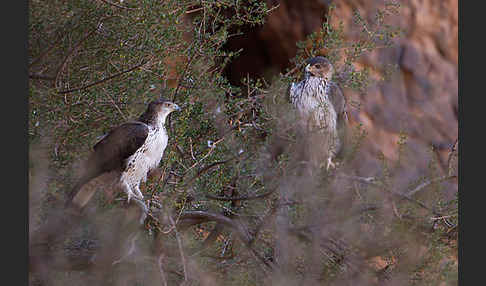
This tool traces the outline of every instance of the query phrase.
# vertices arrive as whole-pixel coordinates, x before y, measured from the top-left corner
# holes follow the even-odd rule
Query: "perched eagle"
[[[146,180],[149,170],[157,167],[162,157],[168,141],[168,137],[167,132],[164,126],[167,116],[172,112],[180,109],[175,103],[162,99],[158,99],[151,102],[144,113],[135,121],[126,122],[113,129],[99,140],[93,147],[93,151],[88,158],[82,174],[70,193],[65,207],[73,206],[82,209],[92,195],[90,191],[80,191],[83,186],[91,180],[105,173],[115,171],[119,179],[118,184],[128,197],[128,202],[132,198],[136,198],[144,205],[142,200],[143,196],[139,188],[140,182]]]
[[[311,154],[311,159],[320,161],[319,166],[323,160],[327,160],[326,169],[331,167],[335,168],[334,158],[341,149],[345,126],[348,120],[347,116],[345,99],[341,90],[332,80],[334,69],[330,61],[326,57],[318,56],[307,60],[304,72],[304,79],[298,83],[292,83],[290,89],[290,100],[297,109],[300,116],[300,124],[302,128],[308,132],[309,137],[318,140],[319,147],[318,147],[320,154]],[[310,149],[317,149],[314,146]]]

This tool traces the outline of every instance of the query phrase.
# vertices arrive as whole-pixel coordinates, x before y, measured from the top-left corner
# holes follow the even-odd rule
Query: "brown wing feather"
[[[125,166],[124,164],[125,160],[133,154],[144,144],[149,132],[149,127],[145,123],[139,122],[129,122],[121,125],[112,130],[98,142],[93,147],[94,151],[93,156],[97,158],[97,164],[105,171],[111,171],[115,169],[122,170]]]
[[[350,128],[348,128],[348,118],[346,101],[342,91],[340,87],[331,81],[330,86],[329,97],[336,111],[337,115],[337,130],[340,142],[340,148],[336,151],[339,153],[346,153],[350,144],[351,137]]]
[[[329,95],[330,100],[332,103],[338,116],[338,121],[343,121],[338,123],[338,124],[343,123],[347,123],[348,119],[347,114],[347,110],[346,101],[342,91],[340,87],[334,83],[330,81],[329,86],[330,90]]]
[[[149,132],[149,127],[145,123],[139,122],[129,122],[121,125],[112,130],[101,138],[93,147],[93,151],[90,155],[86,163],[83,174],[68,195],[66,206],[69,206],[73,199],[81,189],[84,184],[106,172],[117,171],[121,171],[125,168],[126,160],[130,156],[144,144]]]

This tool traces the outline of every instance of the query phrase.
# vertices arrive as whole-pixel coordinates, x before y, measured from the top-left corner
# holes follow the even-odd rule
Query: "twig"
[[[133,8],[127,7],[120,5],[117,4],[106,0],[100,0],[103,2],[109,5],[115,6],[115,7],[123,9],[133,10],[140,9],[138,8]]]
[[[94,29],[93,29],[84,36],[68,53],[57,70],[55,79],[56,85],[59,80],[60,75],[61,73],[64,69],[68,60],[74,53],[74,52],[78,50],[78,49],[84,41],[85,41],[98,30],[98,26]]]
[[[390,190],[386,190],[391,194],[414,203],[425,209],[430,211],[436,215],[442,215],[421,202],[412,198],[411,195],[419,191],[428,185],[436,181],[439,181],[451,178],[456,176],[448,176],[446,177],[442,177],[426,182],[427,184],[423,186],[423,184],[419,186],[415,189],[410,192],[410,194],[401,193],[396,191]],[[360,181],[366,183],[382,188],[384,186],[372,177],[361,177],[342,174],[338,176],[340,177],[347,178]]]
[[[199,170],[197,174],[195,175],[190,179],[188,181],[184,186],[186,188],[192,184],[197,178],[211,169],[219,165],[228,163],[229,162],[235,159],[240,157],[240,156],[245,153],[242,153],[227,160],[214,162],[206,166]],[[245,158],[246,159],[247,159],[252,156],[251,155],[251,154]]]
[[[359,181],[370,184],[375,184],[376,180],[376,178],[374,177],[363,177],[351,175],[341,174],[339,174],[338,177],[346,178],[354,180]]]
[[[196,54],[196,50],[195,52],[194,50],[191,56],[186,64],[186,65],[182,74],[179,78],[176,89],[174,92],[174,94],[172,96],[171,101],[174,101],[175,98],[178,93],[179,89],[180,89],[181,83],[193,59]],[[193,48],[195,49],[191,44],[191,49]]]
[[[458,139],[457,137],[449,152],[447,163],[447,168],[449,174],[451,167],[451,161],[453,156],[457,149]]]
[[[180,145],[176,143],[175,146],[175,148],[177,152],[181,158],[182,159],[184,159],[185,155],[184,157],[184,153],[182,147],[180,147]],[[184,169],[188,169],[181,163],[179,164],[183,165]]]
[[[62,36],[61,36],[50,46],[35,59],[29,64],[29,69],[38,63],[48,54],[61,42],[64,37]],[[76,28],[79,26],[77,25],[75,28]]]
[[[189,137],[190,143],[190,150],[192,159],[195,161],[197,160],[195,157],[193,152],[192,141],[191,137]]]
[[[238,236],[246,247],[247,247],[255,258],[261,262],[266,266],[271,269],[273,268],[271,264],[267,261],[260,255],[251,247],[251,242],[252,240],[249,234],[246,230],[241,223],[237,222],[232,219],[220,214],[216,213],[209,212],[203,211],[186,211],[181,217],[180,221],[181,227],[188,227],[195,224],[198,224],[210,221],[214,221],[220,224],[222,224],[237,232]],[[264,268],[265,271],[269,270]]]
[[[402,220],[402,215],[399,213],[397,208],[396,205],[395,201],[392,200],[392,208],[395,215],[400,220]]]
[[[205,196],[210,199],[218,200],[223,201],[231,201],[248,200],[252,200],[262,198],[270,195],[275,192],[276,188],[274,189],[269,191],[265,193],[251,196],[247,196],[229,197],[215,196],[210,194],[206,194]]]
[[[173,227],[175,232],[181,258],[183,266],[184,276],[184,281],[188,281],[187,266],[184,253],[182,246],[182,243],[179,232],[177,231],[176,224],[173,219],[172,216],[168,215],[170,221]]]
[[[445,219],[457,216],[458,215],[444,215],[446,216],[435,217],[429,218],[434,221],[437,220]]]
[[[284,76],[288,76],[292,74],[297,71],[300,67],[300,65],[296,65],[296,66],[286,73],[285,72]]]
[[[222,251],[220,256],[223,257],[224,257],[224,255],[228,247],[231,240],[231,233],[228,238],[225,240]]]
[[[203,8],[205,7],[200,7],[198,8],[194,8],[196,9],[189,10],[184,13],[189,14],[205,9]]]
[[[97,26],[83,37],[68,53],[61,64],[58,68],[56,72],[55,83],[57,87],[57,83],[59,80],[60,75],[70,57],[74,54],[74,52],[78,50],[78,49],[84,41],[85,41],[92,35],[97,31],[98,31],[101,26],[102,22],[106,20],[112,18],[120,16],[118,15],[111,15],[113,16],[109,16],[101,18]]]
[[[211,144],[210,149],[206,154],[206,155],[197,162],[196,162],[190,167],[186,171],[186,173],[190,170],[192,169],[199,164],[205,159],[213,152],[216,147],[217,144],[224,140],[224,138],[221,138]]]
[[[165,187],[170,177],[171,172],[173,171],[175,162],[173,162],[170,167],[170,169],[168,175],[164,178],[162,187],[160,188],[165,189]]]
[[[257,225],[253,232],[253,236],[250,242],[250,246],[251,245],[258,239],[259,234],[261,230],[267,223],[276,213],[278,209],[281,206],[278,204],[273,204],[272,208],[261,218],[261,222]]]
[[[55,77],[49,76],[38,74],[29,74],[28,78],[29,77],[31,79],[35,79],[51,81],[55,81],[56,79]]]
[[[349,214],[345,217],[340,216],[336,217],[328,218],[325,220],[325,224],[328,224],[341,223],[345,220],[358,216],[366,212],[378,210],[378,206],[375,204],[364,204],[356,209],[349,212]],[[312,223],[307,225],[296,227],[289,227],[286,231],[293,232],[311,232],[313,228],[314,229],[321,229],[323,226],[323,224]]]
[[[411,191],[406,194],[406,195],[410,197],[414,195],[416,193],[433,183],[435,183],[443,181],[454,178],[457,178],[457,176],[453,175],[451,176],[444,176],[427,181],[424,182]]]
[[[122,257],[112,262],[112,265],[115,265],[120,263],[127,259],[128,257],[134,253],[135,249],[135,243],[138,238],[139,232],[136,232],[131,235],[133,236],[127,239],[129,245],[125,255],[122,255]]]
[[[109,93],[106,93],[112,103],[124,119],[126,122],[127,120],[127,118],[126,117],[118,106],[113,99]]]

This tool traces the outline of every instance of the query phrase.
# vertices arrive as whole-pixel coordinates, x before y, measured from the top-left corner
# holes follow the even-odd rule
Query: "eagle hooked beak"
[[[307,64],[305,68],[306,73],[307,72],[310,72],[310,64]]]
[[[174,111],[180,111],[181,109],[178,105],[174,103],[173,106]]]

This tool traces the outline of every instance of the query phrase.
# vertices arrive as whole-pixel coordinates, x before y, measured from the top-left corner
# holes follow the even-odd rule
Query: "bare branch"
[[[124,9],[133,10],[140,9],[138,8],[132,8],[123,6],[106,0],[100,0],[103,2],[109,5],[119,8]]]
[[[289,76],[295,73],[300,67],[300,65],[296,65],[295,67],[290,70],[285,74],[283,75],[285,76]]]
[[[412,198],[411,195],[412,195],[421,190],[432,183],[441,181],[457,177],[455,176],[445,176],[443,177],[437,178],[423,183],[407,194],[407,192],[402,193],[397,191],[387,190],[391,194],[414,203],[425,209],[430,211],[436,215],[442,215],[421,202]],[[381,188],[384,186],[373,177],[363,177],[341,174],[340,173],[339,177],[346,178],[359,181],[376,186]]]
[[[444,176],[430,180],[424,182],[418,186],[414,189],[408,192],[406,195],[410,197],[411,196],[425,188],[431,184],[447,180],[455,178],[457,178],[457,176],[453,175],[451,176]]]
[[[56,76],[55,78],[56,86],[59,79],[61,73],[64,69],[68,60],[79,48],[84,41],[85,41],[90,37],[97,31],[98,31],[103,21],[116,17],[120,17],[117,15],[110,15],[112,16],[108,16],[101,18],[97,26],[85,35],[68,53],[61,64],[58,68],[56,72]]]
[[[73,92],[85,89],[102,83],[127,73],[139,68],[147,63],[148,61],[147,62],[143,62],[129,69],[123,71],[116,74],[103,79],[86,85],[80,87],[62,91],[58,91],[57,93],[60,94],[64,94]]]
[[[376,178],[374,177],[363,177],[351,175],[343,174],[339,174],[338,177],[340,177],[354,180],[370,184],[374,184],[375,186]]]
[[[223,201],[230,201],[249,200],[253,200],[269,196],[270,195],[275,192],[276,188],[274,189],[269,191],[265,193],[251,196],[247,196],[229,197],[215,196],[210,194],[206,194],[205,196],[210,199],[218,200]]]
[[[63,37],[60,37],[51,45],[35,59],[29,64],[29,69],[37,64],[48,54],[58,45],[65,36],[61,36]],[[77,26],[76,27],[77,29]]]
[[[61,64],[58,68],[56,72],[56,76],[55,79],[56,83],[58,82],[60,75],[62,71],[65,67],[67,62],[72,55],[73,55],[75,51],[77,51],[83,42],[85,41],[98,30],[98,27],[94,28],[96,29],[93,29],[84,36],[68,53],[65,57]]]
[[[56,79],[55,77],[43,75],[41,74],[29,74],[29,78],[32,79],[44,80],[49,81],[55,81]]]
[[[229,162],[235,159],[240,157],[242,154],[246,154],[244,153],[242,153],[227,160],[214,162],[206,166],[199,170],[197,174],[192,177],[184,186],[186,188],[192,184],[195,180],[203,174],[207,172],[211,169],[219,165],[228,163]],[[252,156],[251,155],[250,153],[245,159],[245,160]]]
[[[200,7],[198,8],[194,8],[196,9],[189,10],[184,13],[189,14],[205,9],[203,8],[205,7]]]
[[[192,225],[213,221],[223,225],[231,229],[237,233],[239,238],[250,251],[255,258],[261,262],[266,266],[271,269],[273,268],[271,264],[267,261],[252,248],[251,245],[252,240],[248,232],[244,226],[239,222],[220,214],[216,213],[201,211],[185,211],[181,216],[179,222],[181,228],[186,228]]]
[[[128,120],[126,116],[123,113],[114,100],[111,95],[107,92],[106,95],[107,95],[114,106],[126,122]]]

